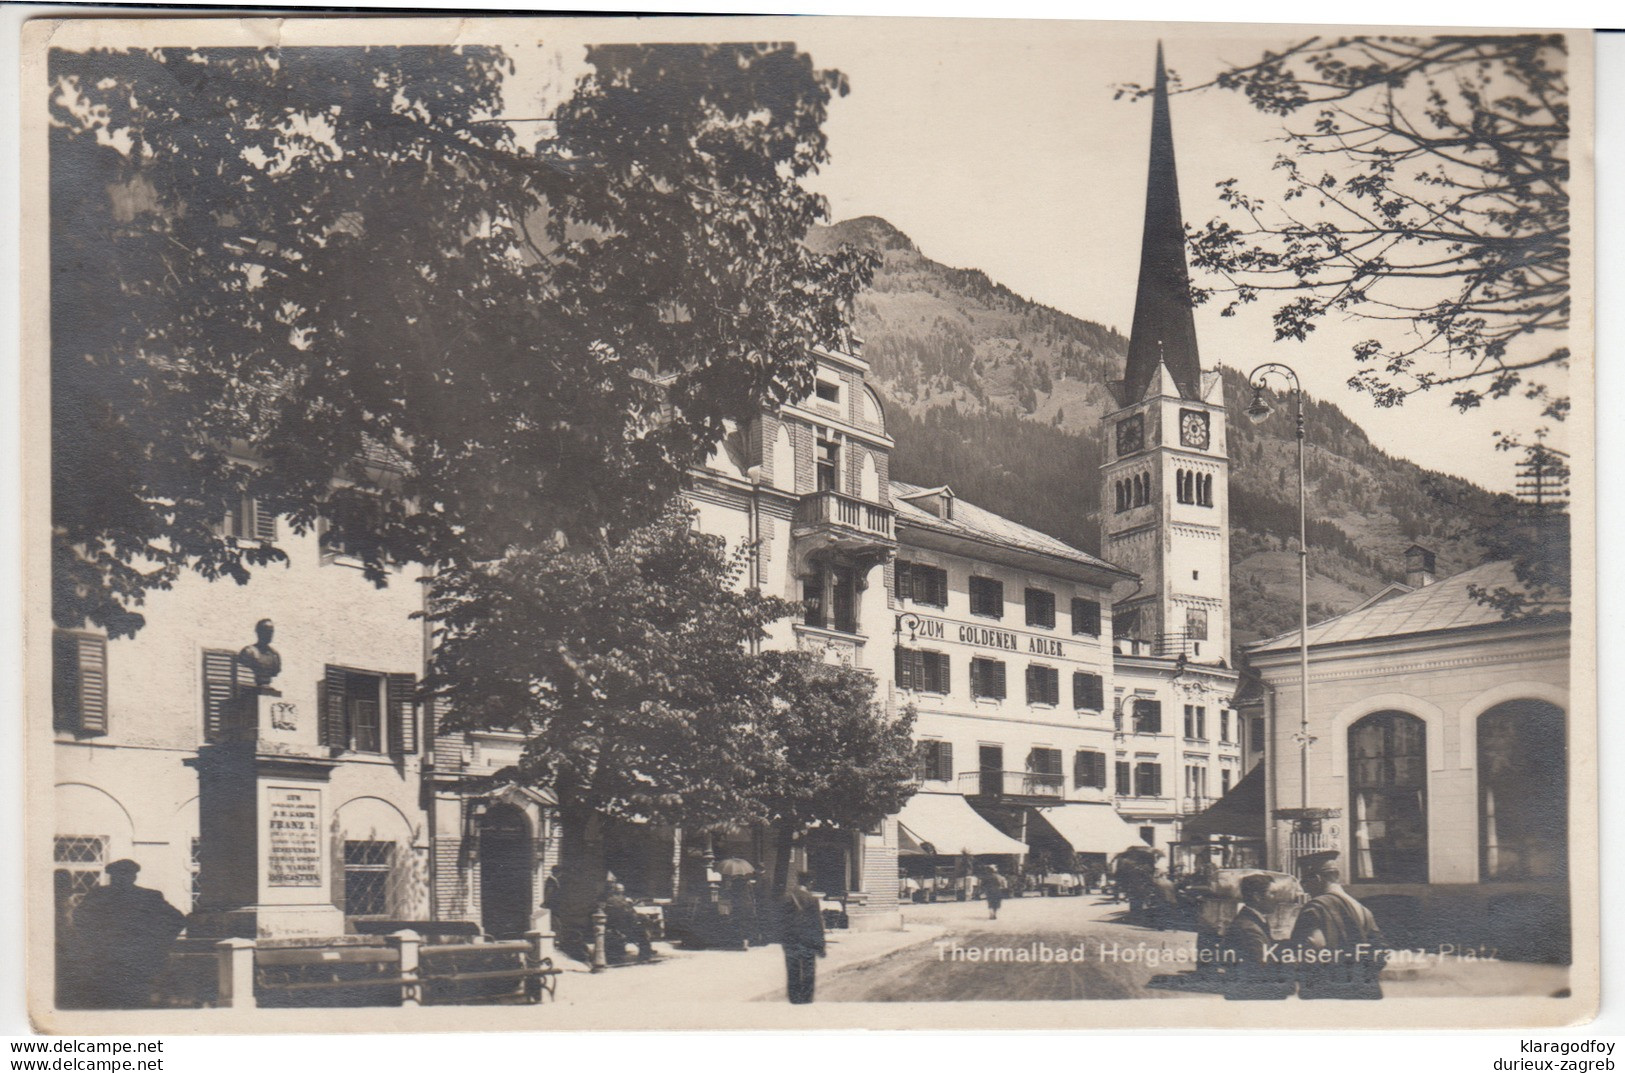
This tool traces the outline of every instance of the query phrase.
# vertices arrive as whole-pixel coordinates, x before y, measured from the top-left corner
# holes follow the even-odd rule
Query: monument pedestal
[[[236,710],[220,741],[200,748],[197,758],[187,762],[199,772],[199,904],[188,929],[194,937],[262,939],[335,936],[344,932],[344,913],[332,901],[333,882],[328,781],[336,762],[321,751],[290,741],[294,727],[279,693],[264,689],[241,691],[234,706]]]

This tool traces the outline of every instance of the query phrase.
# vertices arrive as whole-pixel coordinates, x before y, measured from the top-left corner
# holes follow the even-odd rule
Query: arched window
[[[1115,501],[1115,510],[1120,513],[1128,508],[1127,481],[1119,480],[1114,483]]]
[[[1349,775],[1351,796],[1350,817],[1353,832],[1352,879],[1423,883],[1427,880],[1427,775],[1426,730],[1423,720],[1401,711],[1382,711],[1362,718],[1348,730]]]
[[[1143,473],[1138,475],[1136,479],[1139,491],[1136,500],[1136,505],[1147,505],[1150,501],[1150,483],[1149,474]]]
[[[1566,873],[1567,837],[1567,772],[1565,712],[1551,704],[1535,700],[1514,700],[1493,707],[1478,718],[1477,755],[1479,788],[1480,874],[1483,880],[1509,880],[1563,877]]]

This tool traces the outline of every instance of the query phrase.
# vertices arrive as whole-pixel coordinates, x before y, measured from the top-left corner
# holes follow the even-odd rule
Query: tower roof
[[[1157,50],[1149,167],[1137,294],[1123,385],[1125,403],[1142,399],[1160,363],[1167,366],[1181,397],[1195,400],[1201,398],[1201,372],[1191,303],[1172,136],[1166,73],[1160,41]]]

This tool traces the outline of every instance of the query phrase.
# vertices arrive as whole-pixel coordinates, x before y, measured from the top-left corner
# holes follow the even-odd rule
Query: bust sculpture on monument
[[[281,656],[271,645],[274,634],[274,625],[268,617],[256,623],[256,642],[243,648],[236,656],[237,663],[251,672],[254,679],[253,686],[259,693],[274,694],[278,692],[271,687],[271,681],[281,672]]]

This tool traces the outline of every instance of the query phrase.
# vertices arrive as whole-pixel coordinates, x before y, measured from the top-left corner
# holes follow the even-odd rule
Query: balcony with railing
[[[895,547],[895,511],[890,507],[826,489],[802,496],[796,507],[794,518],[794,534],[799,537],[818,536],[849,551],[882,550]]]
[[[959,777],[959,789],[964,796],[1003,801],[1019,800],[1059,801],[1065,798],[1065,775],[1022,771],[982,770],[962,773]]]

